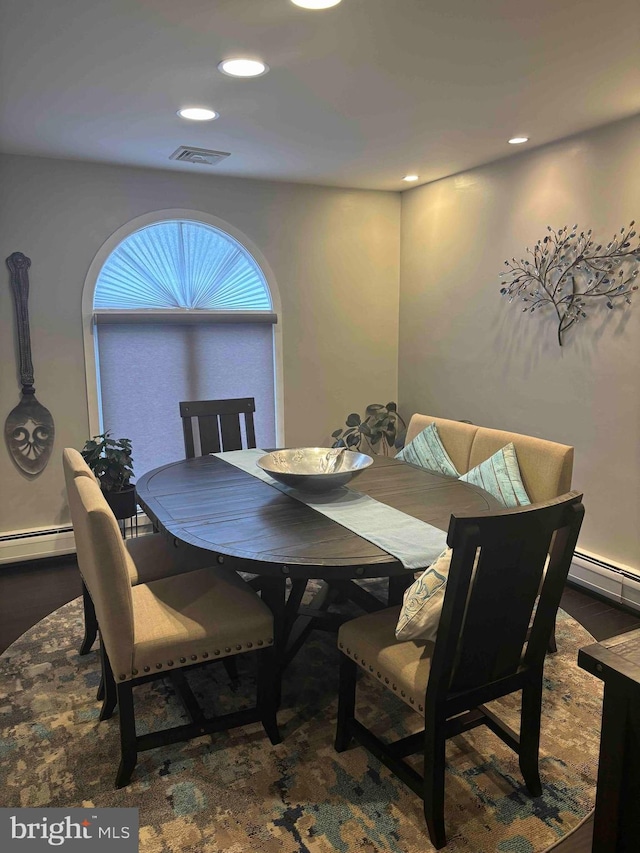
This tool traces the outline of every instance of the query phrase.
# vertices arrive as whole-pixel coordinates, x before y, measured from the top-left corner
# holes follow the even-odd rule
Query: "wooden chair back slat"
[[[180,414],[183,424],[186,458],[194,458],[197,452],[196,437],[193,430],[195,421],[200,447],[200,455],[243,449],[241,417],[244,421],[244,430],[247,448],[256,448],[254,422],[255,398],[236,398],[234,399],[180,402]]]
[[[549,542],[545,540],[527,544],[519,540],[487,544],[479,550],[460,641],[452,689],[499,679],[517,671],[521,658],[534,606],[540,585]]]
[[[240,418],[236,415],[226,414],[222,414],[219,419],[220,425],[220,431],[222,438],[222,446],[226,449],[242,449],[242,438],[240,422]]]
[[[188,417],[182,417],[183,432],[185,449],[185,457],[188,459],[195,458],[195,446],[192,421],[190,416]]]
[[[200,455],[207,455],[213,453],[221,452],[221,445],[219,433],[219,423],[217,418],[213,417],[203,417],[197,419],[197,423],[200,442]],[[237,447],[228,449],[239,449]]]

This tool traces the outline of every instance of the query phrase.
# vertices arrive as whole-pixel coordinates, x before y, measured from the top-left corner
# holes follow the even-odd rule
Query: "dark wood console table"
[[[578,658],[579,666],[602,680],[605,686],[592,853],[636,853],[640,848],[640,804],[637,799],[640,788],[640,628],[581,649]]]

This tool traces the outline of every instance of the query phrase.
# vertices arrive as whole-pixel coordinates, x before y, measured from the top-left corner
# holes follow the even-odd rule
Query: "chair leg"
[[[273,745],[279,744],[282,740],[278,727],[276,713],[278,708],[280,691],[279,687],[280,677],[280,668],[276,649],[272,647],[260,651],[258,655],[257,705],[265,731]]]
[[[228,676],[231,681],[237,681],[239,677],[238,675],[237,664],[235,657],[223,657],[223,663]]]
[[[424,784],[423,793],[425,821],[432,844],[436,849],[440,849],[446,845],[446,838],[444,816],[444,790],[446,734],[431,724],[425,730],[424,763]]]
[[[97,620],[94,605],[83,579],[82,582],[82,590],[84,617],[84,624],[85,630],[84,637],[79,650],[79,655],[86,655],[91,649],[96,639],[98,628]]]
[[[548,653],[556,653],[557,651],[556,633],[555,628],[555,622],[548,643]]]
[[[104,645],[101,640],[100,647],[100,655],[102,667],[102,677],[101,681],[103,688],[103,704],[98,718],[102,721],[111,718],[118,701],[115,681],[109,660],[105,650]]]
[[[526,785],[531,795],[535,797],[540,796],[542,791],[538,765],[541,715],[542,689],[542,676],[535,683],[525,686],[522,691],[522,703],[520,736],[519,765]]]
[[[116,684],[120,723],[121,760],[116,777],[115,788],[122,788],[129,784],[132,774],[137,762],[137,744],[133,698],[132,681]]]
[[[353,660],[342,653],[340,658],[340,675],[337,720],[336,733],[334,747],[337,752],[344,752],[348,747],[352,738],[350,723],[354,720],[355,712],[356,685],[357,665]]]

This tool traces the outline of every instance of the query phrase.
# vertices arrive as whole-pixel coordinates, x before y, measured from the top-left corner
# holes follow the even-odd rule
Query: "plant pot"
[[[113,491],[103,492],[105,498],[117,520],[127,519],[137,514],[137,497],[134,485],[129,485],[120,491]]]

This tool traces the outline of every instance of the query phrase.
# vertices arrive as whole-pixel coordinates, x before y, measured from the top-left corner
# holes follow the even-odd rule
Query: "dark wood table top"
[[[606,680],[612,677],[626,681],[631,684],[640,685],[640,629],[636,629],[580,649],[579,653],[578,662],[581,667],[602,680]]]
[[[141,476],[136,485],[139,503],[156,526],[182,541],[223,556],[225,563],[241,559],[243,570],[271,576],[339,578],[385,577],[407,572],[397,559],[370,542],[268,484],[216,457],[204,456],[163,466]],[[476,486],[433,474],[391,458],[377,456],[373,465],[358,475],[352,482],[353,489],[446,531],[452,513],[477,513],[502,509],[494,497]]]

